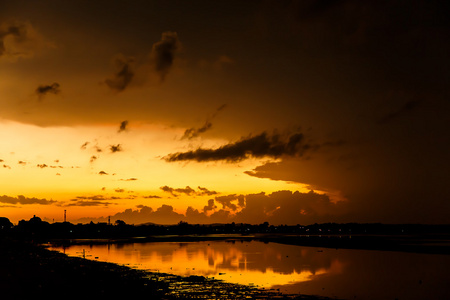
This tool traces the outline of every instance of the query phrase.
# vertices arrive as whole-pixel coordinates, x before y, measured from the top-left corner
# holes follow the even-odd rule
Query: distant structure
[[[108,215],[108,225],[111,225],[110,215],[109,217]]]
[[[66,222],[66,210],[64,210],[64,222]]]

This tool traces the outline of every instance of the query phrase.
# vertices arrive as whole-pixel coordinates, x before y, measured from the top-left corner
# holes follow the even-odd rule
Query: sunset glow
[[[76,4],[50,0],[46,1],[1,1],[0,14],[0,212],[15,224],[36,214],[47,222],[61,222],[66,210],[67,221],[78,223],[124,220],[128,224],[148,223],[173,224],[182,221],[190,223],[232,223],[307,224],[329,222],[447,223],[449,208],[448,169],[449,155],[448,82],[449,58],[448,19],[435,1],[404,5],[365,3],[346,1],[331,4],[312,1],[223,1],[214,4],[201,0],[197,6],[182,2],[96,1]]]

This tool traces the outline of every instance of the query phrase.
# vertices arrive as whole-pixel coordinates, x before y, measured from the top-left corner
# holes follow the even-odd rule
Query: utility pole
[[[66,221],[66,210],[64,210],[64,224]]]

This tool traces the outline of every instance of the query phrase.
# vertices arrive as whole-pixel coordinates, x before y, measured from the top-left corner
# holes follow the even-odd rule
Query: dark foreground
[[[295,295],[283,295],[274,290],[266,291],[250,287],[226,283],[221,281],[207,279],[199,276],[183,277],[167,274],[151,273],[113,264],[87,260],[81,258],[69,257],[63,254],[26,242],[0,238],[0,293],[2,299],[24,299],[42,297],[51,298],[82,299],[87,297],[91,299],[97,297],[114,299],[136,297],[143,299],[299,299],[328,299],[323,297]]]

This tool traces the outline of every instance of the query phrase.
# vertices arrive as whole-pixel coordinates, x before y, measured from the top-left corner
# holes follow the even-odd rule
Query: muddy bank
[[[272,299],[328,299],[322,297],[294,295],[283,295],[275,290],[268,291],[246,286],[231,284],[198,276],[184,277],[167,274],[145,272],[114,264],[87,260],[82,258],[70,257],[54,251],[50,251],[40,246],[25,242],[10,239],[0,238],[0,287],[2,298],[9,299],[26,299],[30,297],[65,298],[88,298],[100,297],[104,299],[108,297],[114,299],[138,297],[149,299]]]

